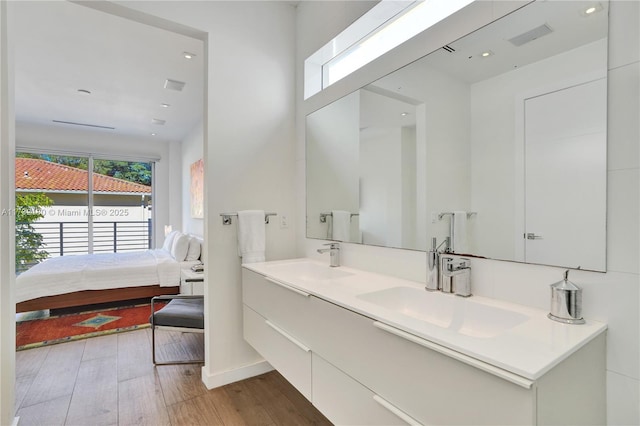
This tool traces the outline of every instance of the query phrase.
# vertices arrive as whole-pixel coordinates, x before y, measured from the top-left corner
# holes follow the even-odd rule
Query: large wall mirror
[[[606,115],[608,2],[536,1],[306,116],[307,172],[307,237],[426,251],[434,237],[439,245],[454,229],[453,252],[492,258],[600,271],[606,271]]]

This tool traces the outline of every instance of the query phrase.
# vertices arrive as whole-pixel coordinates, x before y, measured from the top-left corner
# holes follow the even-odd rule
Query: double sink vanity
[[[493,424],[606,424],[605,325],[588,319],[585,324],[565,324],[550,320],[549,312],[477,296],[472,294],[469,266],[471,259],[453,258],[462,255],[601,272],[606,272],[608,2],[541,2],[500,2],[499,10],[517,9],[457,39],[448,40],[437,30],[416,36],[436,50],[420,52],[422,42],[408,43],[396,57],[423,57],[381,77],[373,64],[370,69],[378,79],[354,90],[315,109],[318,102],[305,103],[306,238],[329,241],[332,264],[336,265],[337,242],[426,251],[430,267],[425,284],[304,259],[243,265],[244,337],[262,356],[335,424]],[[573,305],[558,303],[580,322],[579,295]],[[455,242],[445,245],[447,264],[437,262],[440,241]],[[491,2],[474,2],[470,7],[491,9]],[[465,19],[452,18],[452,29]]]
[[[427,292],[420,283],[346,267],[333,268],[310,259],[243,264],[244,337],[251,345],[326,416],[336,424],[600,424],[606,423],[605,394],[605,324],[589,321],[582,325],[568,325],[548,320],[547,312],[501,301],[475,296],[464,298],[449,294]]]

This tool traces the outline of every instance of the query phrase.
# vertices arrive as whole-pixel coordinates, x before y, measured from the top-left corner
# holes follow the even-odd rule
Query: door
[[[525,243],[525,261],[531,263],[550,264],[604,271],[606,266],[606,80],[604,78],[526,99],[524,108],[525,140],[525,232],[523,236]]]

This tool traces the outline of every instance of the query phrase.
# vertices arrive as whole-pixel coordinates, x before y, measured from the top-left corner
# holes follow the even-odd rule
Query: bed
[[[148,298],[159,295],[178,294],[180,287],[180,269],[199,263],[202,239],[184,234],[169,235],[162,249],[130,252],[91,254],[50,258],[16,277],[16,312],[22,312],[47,309],[54,309],[133,299]]]

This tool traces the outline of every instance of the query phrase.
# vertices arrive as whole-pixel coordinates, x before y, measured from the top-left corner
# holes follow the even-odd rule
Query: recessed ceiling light
[[[77,92],[84,94],[90,94],[92,93],[88,90],[84,89],[78,89]]]
[[[156,136],[156,133],[152,133],[149,135],[153,136]]]
[[[484,58],[491,56],[495,54],[491,51],[489,50],[486,51],[485,51],[481,53],[481,57],[486,57]]]
[[[154,118],[150,121],[154,124],[159,125],[164,125],[166,122],[166,120],[158,119]]]
[[[184,58],[189,59],[193,59],[196,55],[196,54],[184,51],[183,54]]]
[[[404,117],[409,115],[409,113],[407,112],[402,112],[401,115],[402,116]]]
[[[166,108],[170,107],[170,104],[163,103],[162,102],[161,107]]]
[[[602,4],[598,3],[588,7],[582,11],[582,15],[585,16],[589,16],[602,10],[603,10]]]

